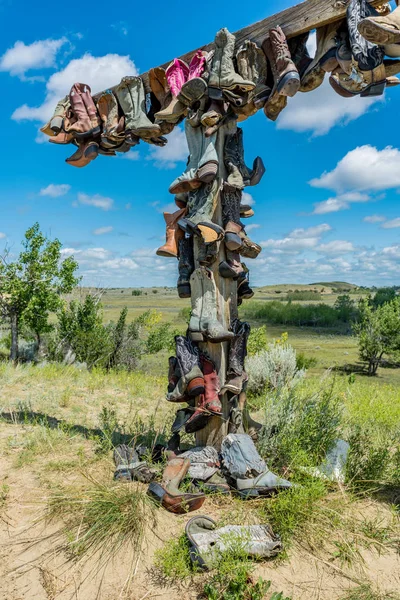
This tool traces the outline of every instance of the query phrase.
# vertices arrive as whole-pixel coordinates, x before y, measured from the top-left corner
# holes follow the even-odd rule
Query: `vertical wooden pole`
[[[237,317],[237,284],[235,280],[220,277],[218,268],[221,261],[226,259],[224,241],[220,245],[218,257],[211,267],[217,288],[217,315],[218,319],[226,329],[229,329],[230,322]],[[229,407],[226,393],[221,399],[223,407],[223,417],[212,417],[207,426],[196,434],[196,444],[200,446],[210,445],[219,449],[224,438],[228,434],[229,418]],[[214,200],[214,222],[222,226],[222,186],[228,175],[224,161],[224,149],[226,136],[235,133],[237,128],[236,122],[230,122],[219,129],[217,137],[216,148],[219,162],[218,185]],[[201,343],[200,348],[208,354],[215,363],[222,387],[224,385],[228,368],[229,344],[225,342],[221,344]],[[195,240],[194,252],[196,269],[199,267],[198,257],[200,244]]]

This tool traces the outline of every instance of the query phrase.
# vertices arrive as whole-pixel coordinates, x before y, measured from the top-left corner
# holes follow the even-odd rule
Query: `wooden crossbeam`
[[[255,42],[260,45],[268,35],[268,30],[277,25],[281,26],[287,38],[293,37],[314,29],[342,19],[346,16],[346,11],[348,0],[306,0],[300,4],[296,5],[235,32],[236,39],[236,43],[238,47],[248,39]],[[213,42],[191,51],[179,57],[189,63],[192,56],[199,50],[211,51],[215,45]],[[371,5],[376,6],[384,4],[386,0],[369,0]],[[148,89],[148,83],[147,72],[140,75],[145,83],[146,88]],[[160,66],[166,68],[170,63],[172,59]]]

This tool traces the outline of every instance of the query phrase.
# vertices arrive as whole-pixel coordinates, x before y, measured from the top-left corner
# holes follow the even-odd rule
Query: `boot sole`
[[[164,250],[158,249],[155,253],[159,256],[170,258],[178,258],[178,254],[171,251]]]
[[[187,393],[192,397],[196,397],[200,395],[205,393],[205,388],[204,379],[198,378],[194,378],[196,379],[191,380],[188,385],[187,388]]]
[[[299,75],[297,71],[293,71],[286,74],[276,87],[280,95],[292,97],[297,93],[300,87],[300,79]]]
[[[141,137],[148,138],[158,138],[161,134],[161,130],[159,126],[155,127],[154,126],[152,127],[144,127],[132,130],[132,134],[138,137],[143,138]]]
[[[178,99],[184,104],[188,104],[189,106],[198,101],[203,97],[207,90],[207,85],[205,81],[200,77],[196,77],[188,81],[183,85],[179,94]]]
[[[198,169],[196,174],[196,178],[203,183],[211,183],[216,178],[218,171],[218,162],[209,162]]]
[[[179,286],[178,284],[177,288],[179,297],[182,299],[189,298],[191,298],[191,289],[190,285],[183,285]]]
[[[234,233],[228,233],[230,232],[226,233],[225,234],[225,244],[227,248],[231,251],[235,251],[240,249],[241,248],[243,244],[242,240],[238,234]]]
[[[367,19],[360,22],[358,26],[358,30],[361,35],[368,41],[375,44],[382,45],[400,42],[400,31],[380,25],[371,20]]]
[[[205,243],[213,243],[218,241],[222,239],[224,234],[222,228],[216,225],[215,224],[214,228],[212,224],[205,224],[200,223],[197,226]]]

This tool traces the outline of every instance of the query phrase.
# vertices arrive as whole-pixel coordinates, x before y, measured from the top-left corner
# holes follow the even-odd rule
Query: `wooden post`
[[[232,279],[222,278],[219,274],[219,263],[226,258],[224,242],[221,240],[218,258],[210,267],[213,273],[217,289],[217,313],[218,319],[227,330],[231,321],[237,317],[237,283]],[[196,434],[196,444],[200,446],[210,445],[219,449],[223,439],[228,434],[229,418],[229,408],[227,394],[222,397],[223,417],[212,417],[207,426]],[[219,163],[218,180],[218,187],[214,199],[214,222],[222,226],[222,205],[221,200],[223,183],[227,180],[228,175],[224,161],[224,150],[226,136],[236,132],[237,126],[236,122],[231,122],[219,128],[217,138],[216,147]],[[204,350],[215,363],[222,387],[224,386],[228,367],[229,343],[225,342],[221,344],[205,343],[200,344],[200,349]],[[195,268],[199,267],[198,259],[200,244],[196,238],[194,247],[195,259]]]

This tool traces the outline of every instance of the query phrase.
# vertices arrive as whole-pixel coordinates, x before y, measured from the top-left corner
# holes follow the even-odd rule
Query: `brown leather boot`
[[[400,5],[392,12],[382,16],[371,16],[361,20],[358,26],[359,33],[368,41],[375,44],[381,45],[399,43],[400,41]]]
[[[219,396],[221,387],[219,378],[213,362],[205,356],[201,354],[201,364],[205,385],[205,393],[198,397],[196,410],[184,426],[187,433],[193,433],[204,428],[210,418],[211,414],[222,416],[222,405]]]
[[[179,486],[189,470],[191,462],[189,458],[181,458],[177,457],[168,461],[163,474],[162,485],[152,482],[148,489],[148,493],[168,511],[177,514],[185,514],[201,508],[205,500],[205,494],[201,493],[191,494],[193,493],[183,493],[179,490]]]
[[[269,36],[264,42],[262,47],[270,63],[273,77],[273,86],[272,91],[265,105],[264,110],[266,116],[272,120],[276,119],[287,103],[286,97],[291,97],[295,95],[299,89],[300,85],[300,79],[298,71],[291,57],[286,38],[280,26],[269,30]]]
[[[65,145],[71,143],[75,137],[70,133],[61,132],[55,136],[52,137],[48,140],[50,143],[57,144]]]
[[[178,258],[179,241],[183,238],[184,234],[178,225],[178,220],[186,215],[187,209],[185,208],[179,210],[172,214],[168,213],[164,213],[164,217],[166,224],[166,243],[157,250],[156,254],[160,256],[171,257]]]
[[[75,153],[70,157],[66,159],[66,162],[71,165],[79,168],[87,166],[91,161],[97,158],[99,151],[99,147],[97,143],[93,141],[89,141],[81,143]]]
[[[69,129],[65,129],[68,133],[73,133],[75,137],[80,138],[96,135],[100,133],[100,121],[95,104],[91,96],[91,88],[85,84],[77,83],[71,87],[70,97],[71,107],[77,121],[69,125]]]

